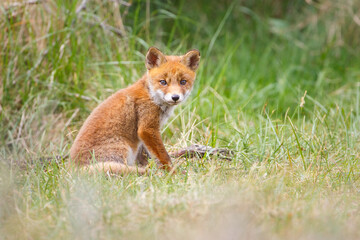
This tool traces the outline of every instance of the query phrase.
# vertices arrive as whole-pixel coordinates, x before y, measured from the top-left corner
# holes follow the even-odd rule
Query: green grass
[[[75,14],[80,1],[53,0],[43,4],[12,8],[0,5],[0,204],[0,239],[254,239],[360,239],[360,209],[360,70],[359,26],[355,16],[360,6],[356,1],[327,0],[322,2],[288,1],[191,1],[133,1],[131,6],[117,5],[112,1],[91,0],[81,13]],[[163,139],[169,151],[196,143],[217,147],[226,147],[235,151],[235,157],[230,161],[210,157],[187,159],[178,167],[187,173],[172,176],[158,172],[153,161],[150,176],[129,175],[121,177],[79,175],[67,167],[67,160],[56,160],[55,156],[66,156],[80,126],[93,108],[112,93],[134,82],[145,72],[144,55],[148,47],[154,45],[169,54],[181,54],[192,48],[200,49],[202,59],[194,91],[187,103],[177,108],[173,117],[163,130]],[[120,36],[100,27],[100,21],[124,33]],[[305,104],[300,105],[306,90]],[[53,156],[52,161],[43,159]]]

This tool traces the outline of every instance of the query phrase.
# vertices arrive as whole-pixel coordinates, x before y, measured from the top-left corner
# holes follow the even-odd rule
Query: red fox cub
[[[91,172],[102,171],[118,174],[130,172],[146,173],[144,166],[148,163],[146,157],[149,153],[157,158],[162,169],[172,170],[172,163],[161,139],[160,129],[172,114],[175,106],[187,99],[193,87],[201,53],[197,50],[192,50],[181,56],[166,56],[157,48],[151,46],[146,55],[146,63],[147,73],[132,85],[115,93],[94,109],[81,128],[70,150],[70,156],[76,165],[86,168]],[[97,162],[93,164],[93,158]]]

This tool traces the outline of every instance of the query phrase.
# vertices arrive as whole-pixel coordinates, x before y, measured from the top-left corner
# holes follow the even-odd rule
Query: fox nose
[[[179,101],[180,96],[178,95],[173,95],[172,98],[172,99],[175,103],[178,99]]]

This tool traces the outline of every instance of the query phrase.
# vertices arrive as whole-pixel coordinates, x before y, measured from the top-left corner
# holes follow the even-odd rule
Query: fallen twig
[[[234,154],[235,153],[231,150],[223,148],[213,148],[209,146],[207,146],[195,144],[188,147],[175,152],[170,153],[170,156],[175,158],[186,157],[192,158],[193,157],[202,157],[206,154],[211,155],[213,155],[226,160],[231,160]]]

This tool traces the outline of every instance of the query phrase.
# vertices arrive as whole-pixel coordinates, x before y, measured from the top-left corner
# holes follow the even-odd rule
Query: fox
[[[145,58],[146,73],[132,85],[118,91],[106,99],[93,110],[81,127],[70,149],[70,159],[75,165],[92,173],[101,171],[113,174],[125,174],[135,172],[142,175],[147,173],[148,158],[152,156],[157,159],[158,168],[170,172],[175,173],[171,158],[165,148],[160,131],[172,114],[175,107],[186,100],[189,96],[193,88],[200,59],[200,52],[195,49],[189,51],[185,54],[180,56],[170,55],[164,55],[157,47],[150,47],[147,52]]]

